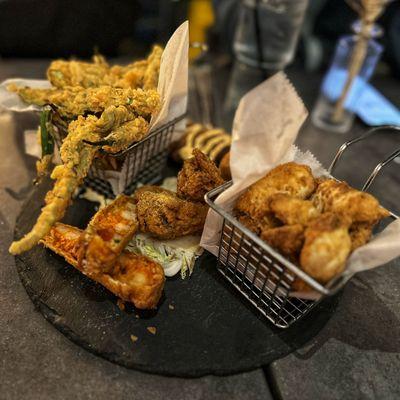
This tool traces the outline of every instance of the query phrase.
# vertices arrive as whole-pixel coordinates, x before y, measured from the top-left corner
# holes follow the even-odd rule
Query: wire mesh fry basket
[[[228,281],[270,321],[279,328],[287,328],[293,323],[305,315],[325,297],[334,294],[342,288],[353,275],[345,271],[324,286],[276,251],[254,233],[241,224],[232,213],[215,203],[215,199],[229,187],[233,182],[228,182],[207,193],[205,198],[208,205],[223,218],[217,262],[217,268]],[[328,171],[331,175],[344,151],[352,145],[363,140],[382,129],[391,129],[400,130],[398,127],[386,126],[372,129],[363,135],[342,145],[336,155]],[[400,156],[400,148],[376,166],[361,190],[367,191],[381,170],[396,158]],[[319,300],[309,300],[292,296],[292,292],[299,291],[307,286],[320,294]],[[391,219],[399,218],[395,213],[391,212]]]
[[[131,195],[139,184],[152,184],[159,180],[162,176],[162,172],[165,167],[174,131],[177,123],[185,118],[184,114],[177,118],[151,131],[141,140],[133,144],[126,149],[117,153],[109,153],[103,150],[99,150],[99,157],[95,159],[88,174],[84,182],[84,186],[88,187],[107,198],[114,198],[116,194],[113,189],[107,177],[110,172],[119,172],[118,181],[123,193]],[[55,138],[56,143],[59,149],[62,143],[62,137],[66,137],[66,131],[67,125],[63,124],[57,117],[53,119],[53,123],[57,129],[57,134]]]

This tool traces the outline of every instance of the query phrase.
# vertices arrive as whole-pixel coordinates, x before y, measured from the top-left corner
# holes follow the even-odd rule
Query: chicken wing
[[[159,264],[144,256],[140,255],[136,255],[125,250],[116,260],[117,267],[115,269],[116,272],[100,274],[90,278],[98,282],[124,301],[132,302],[138,309],[147,309],[156,308],[162,293],[165,281],[164,273],[162,268]],[[74,227],[60,223],[56,223],[52,228],[48,235],[41,240],[42,244],[64,258],[70,264],[86,275],[86,271],[78,264],[78,256],[80,249],[82,231]]]
[[[178,175],[177,186],[177,193],[179,197],[190,201],[203,202],[204,200],[204,195],[209,191],[223,184],[224,180],[221,176],[220,172],[214,163],[203,153],[197,149],[193,149],[193,157],[184,161],[183,167]]]
[[[136,206],[132,197],[124,195],[120,195],[111,203],[96,213],[88,225],[82,236],[82,244],[78,262],[89,276],[93,276],[114,270],[116,266],[115,262],[138,229],[138,222],[136,214]]]
[[[141,189],[135,193],[134,197],[136,202],[139,225],[141,231],[145,233],[149,233],[153,236],[162,239],[170,239],[190,234],[200,233],[203,228],[208,209],[205,204],[193,202],[181,199],[174,192],[156,187],[148,187]]]
[[[300,199],[306,199],[314,192],[316,185],[315,180],[309,167],[305,165],[297,164],[293,162],[289,162],[278,166],[272,170],[264,177],[259,180],[249,187],[239,198],[235,207],[238,216],[245,216],[251,221],[257,232],[269,227],[275,227],[270,225],[271,218],[270,197],[278,193],[285,193]]]
[[[294,225],[288,225],[270,229],[266,229],[261,232],[261,238],[265,241],[271,246],[279,251],[283,255],[287,257],[294,262],[297,260],[304,242],[304,227],[298,223]]]
[[[323,213],[320,217],[309,224],[305,231],[305,241],[300,256],[300,264],[303,270],[321,283],[326,283],[335,276],[341,273],[345,267],[347,258],[350,253],[352,245],[349,233],[350,220],[332,213]]]
[[[359,191],[350,187],[347,183],[334,180],[335,179],[327,179],[320,183],[313,197],[313,201],[317,208],[322,212],[333,212],[346,215],[351,218],[351,222],[365,222],[370,224],[374,224],[385,217],[389,216],[389,212],[381,206],[375,197],[367,193]]]
[[[320,213],[310,200],[304,200],[282,193],[280,193],[272,196],[269,205],[275,216],[286,225],[293,225],[297,224],[306,225],[311,220],[319,215]]]

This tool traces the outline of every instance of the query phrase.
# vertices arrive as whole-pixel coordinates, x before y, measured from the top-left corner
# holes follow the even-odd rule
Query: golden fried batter
[[[46,204],[37,220],[35,225],[30,232],[17,242],[13,242],[9,250],[13,254],[19,254],[32,248],[42,238],[49,232],[52,226],[63,217],[74,192],[80,185],[87,174],[98,149],[96,146],[87,145],[85,141],[95,142],[99,141],[106,132],[109,132],[128,122],[130,118],[135,118],[132,114],[126,111],[125,107],[117,107],[111,106],[103,112],[100,118],[90,115],[85,118],[80,116],[69,124],[68,131],[68,135],[64,140],[60,150],[61,157],[63,164],[56,166],[53,171],[51,177],[56,180],[53,188],[46,196]],[[147,132],[147,125],[142,129],[146,129],[143,135]]]
[[[373,227],[374,226],[367,222],[368,223],[362,222],[358,222],[360,223],[353,223],[349,229],[349,233],[351,238],[352,246],[352,251],[353,251],[359,247],[360,247],[367,243],[371,237],[373,228]]]
[[[371,195],[367,193],[359,191],[350,187],[347,183],[338,181],[331,179],[327,179],[320,183],[313,198],[314,203],[319,210],[323,212],[329,211],[349,216],[352,222],[366,222],[372,224],[376,223],[383,218],[389,216],[389,212],[378,204],[380,203]]]
[[[271,210],[278,219],[287,225],[293,225],[297,224],[306,225],[311,220],[320,214],[311,201],[300,199],[283,193],[279,193],[271,196],[269,205]]]
[[[19,87],[15,85],[9,85],[8,90],[18,93],[25,102],[42,106],[49,104],[56,108],[60,116],[72,119],[79,115],[85,115],[89,113],[99,113],[111,106],[124,106],[129,112],[133,113],[135,117],[139,115],[149,120],[152,114],[158,111],[160,106],[160,97],[157,91],[153,90],[134,89],[130,88],[124,89],[105,86],[90,88],[84,88],[79,86],[73,87],[42,89],[38,89],[26,87]]]
[[[139,222],[140,230],[145,233],[149,233],[154,236],[161,239],[170,239],[190,234],[200,233],[203,228],[208,209],[205,204],[193,202],[181,199],[173,192],[168,190],[155,187],[147,187],[135,193],[135,199],[137,206],[137,213]]]
[[[304,239],[304,227],[299,224],[290,225],[284,226],[268,229],[262,230],[260,237],[265,241],[271,246],[279,251],[283,255],[287,257],[292,261],[296,261],[303,245]]]
[[[231,175],[230,164],[230,151],[223,156],[219,165],[219,169],[222,177],[224,180],[228,181],[232,179]]]
[[[348,231],[351,222],[346,218],[329,212],[321,215],[320,217],[309,224],[305,231],[305,241],[300,256],[300,264],[302,269],[311,276],[322,283],[326,283],[335,276],[341,273],[345,267],[347,258],[350,253],[352,245],[350,236]]]
[[[273,169],[262,178],[249,187],[239,198],[236,204],[235,209],[238,215],[245,216],[254,222],[254,226],[260,231],[265,228],[272,227],[269,222],[271,219],[271,210],[269,205],[269,201],[272,195],[279,193],[285,193],[297,198],[304,199],[308,198],[313,192],[316,186],[311,170],[308,166],[291,162],[280,165]]]
[[[180,198],[198,202],[204,202],[204,195],[209,191],[223,184],[224,180],[221,176],[220,172],[214,163],[203,153],[197,149],[193,149],[193,157],[184,161],[183,167],[178,175],[177,184],[177,193]]]
[[[118,258],[116,262],[115,272],[96,275],[93,279],[105,287],[122,300],[132,302],[138,309],[150,309],[156,307],[161,296],[165,281],[164,273],[162,268],[159,264],[144,256],[140,255],[136,255],[125,250]],[[41,242],[44,246],[49,248],[59,255],[65,258],[67,262],[85,274],[86,272],[78,263],[78,255],[80,251],[82,231],[77,228],[68,225],[57,223],[52,228],[48,235],[43,238]]]
[[[115,66],[110,68],[104,57],[97,55],[93,57],[93,62],[56,60],[51,63],[47,73],[48,80],[57,88],[64,88],[68,86],[80,86],[84,88],[90,88],[102,86],[110,86],[122,88],[136,88],[155,89],[157,88],[160,65],[163,49],[159,46],[154,46],[152,51],[146,60],[137,61],[125,66]]]
[[[88,225],[82,236],[82,243],[79,261],[88,275],[92,276],[104,273],[110,273],[115,266],[115,262],[138,229],[138,222],[136,214],[136,207],[132,198],[125,195],[120,195],[112,202],[96,213]]]

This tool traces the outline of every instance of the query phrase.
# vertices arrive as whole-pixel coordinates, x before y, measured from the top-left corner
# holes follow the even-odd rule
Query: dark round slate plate
[[[50,251],[38,246],[32,250],[16,258],[18,272],[29,295],[39,311],[60,331],[80,346],[111,361],[127,367],[158,374],[187,377],[196,377],[208,374],[225,375],[253,369],[267,364],[291,352],[312,338],[325,324],[336,307],[337,298],[331,299],[315,309],[310,315],[287,330],[280,330],[274,327],[241,298],[216,270],[216,260],[211,254],[204,254],[198,261],[192,277],[183,281],[178,277],[167,280],[163,298],[157,311],[139,312],[129,305],[122,312],[117,305],[116,298],[101,286],[91,281]],[[18,239],[31,228],[42,206],[47,184],[35,189],[26,203],[17,221],[15,235]],[[83,228],[94,211],[94,204],[84,200],[75,200],[63,221]],[[151,334],[146,327],[156,327],[156,335]],[[131,339],[131,335],[139,337],[135,343]]]

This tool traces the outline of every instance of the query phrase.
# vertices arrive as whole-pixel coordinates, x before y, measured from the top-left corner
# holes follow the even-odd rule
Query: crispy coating
[[[228,181],[232,179],[230,167],[230,152],[229,152],[225,154],[221,160],[220,165],[219,163],[219,168],[221,175],[224,180]]]
[[[94,56],[92,62],[56,60],[51,63],[47,72],[47,76],[52,85],[58,88],[64,88],[68,86],[80,86],[84,88],[89,88],[102,86],[106,85],[121,88],[138,88],[153,89],[157,88],[160,65],[163,49],[159,46],[154,46],[151,53],[146,60],[137,61],[125,66],[116,66],[110,67],[104,58],[98,55]]]
[[[223,184],[224,180],[221,176],[220,172],[214,163],[203,153],[197,149],[193,149],[193,157],[184,161],[183,167],[178,175],[177,182],[177,193],[179,197],[196,202],[203,202],[205,194],[209,191]]]
[[[135,118],[123,107],[117,107],[111,106],[103,112],[100,118],[91,115],[86,117],[81,116],[69,124],[68,131],[68,135],[64,140],[60,150],[60,153],[63,164],[56,166],[53,171],[51,177],[56,180],[53,188],[46,196],[45,200],[46,204],[31,231],[20,240],[11,244],[9,251],[13,254],[19,254],[32,248],[42,238],[48,233],[53,225],[63,217],[74,192],[82,182],[89,170],[98,149],[96,146],[87,145],[84,141],[96,142],[100,140],[105,132],[109,132],[121,126],[129,120],[129,118]]]
[[[273,169],[262,178],[249,187],[239,198],[236,204],[235,210],[238,216],[245,216],[253,221],[256,231],[260,231],[265,228],[272,227],[269,222],[271,219],[271,211],[269,201],[272,196],[278,193],[285,193],[300,199],[306,199],[312,194],[316,186],[315,180],[309,167],[305,165],[297,164],[293,162],[280,165]]]
[[[279,193],[271,196],[269,205],[271,210],[278,219],[287,225],[293,225],[297,224],[306,225],[311,220],[317,217],[320,213],[310,200],[305,200],[290,196],[289,194]]]
[[[349,233],[351,238],[352,246],[352,251],[353,251],[359,247],[363,246],[365,244],[370,240],[372,233],[373,227],[374,226],[369,223],[361,222],[357,223],[353,223],[350,228]]]
[[[296,224],[294,225],[288,225],[274,228],[266,229],[262,231],[260,237],[265,241],[271,246],[276,249],[282,254],[287,257],[292,261],[296,261],[301,250],[304,242],[304,227],[300,224]]]
[[[67,86],[73,86],[92,87],[101,85],[103,80],[109,69],[108,64],[102,56],[93,56],[93,62],[84,62],[72,60],[70,61],[56,60],[51,63],[47,71],[47,77],[53,86],[60,88]]]
[[[258,235],[260,235],[263,230],[272,229],[278,227],[282,225],[280,221],[270,212],[265,213],[262,221],[255,219],[251,218],[248,214],[244,213],[237,212],[236,217],[240,223],[241,223],[250,230]]]
[[[40,89],[10,85],[7,90],[17,92],[25,102],[42,106],[49,104],[56,108],[60,116],[70,119],[74,119],[77,115],[85,115],[89,113],[100,113],[110,106],[123,106],[135,116],[141,116],[149,121],[152,114],[158,111],[160,106],[160,97],[157,91],[153,90],[148,90],[127,88],[125,89],[105,86],[90,88],[86,88],[78,86],[72,87],[69,86],[62,89],[55,88],[45,89]]]
[[[348,218],[327,212],[323,214],[318,218],[310,223],[305,231],[305,241],[300,256],[300,264],[303,270],[321,283],[326,283],[335,276],[341,273],[345,267],[347,258],[350,253],[352,245],[350,236],[348,230],[349,230],[350,222]]]
[[[320,211],[324,212],[328,211],[346,215],[351,218],[351,222],[365,222],[373,225],[383,218],[389,216],[389,212],[378,204],[380,203],[371,195],[367,193],[359,191],[350,187],[347,183],[338,181],[331,179],[321,181],[313,198],[313,202]]]
[[[208,209],[206,205],[181,199],[175,193],[168,190],[155,187],[145,187],[148,189],[143,189],[136,192],[134,197],[137,205],[137,212],[140,229],[143,233],[148,233],[155,237],[162,239],[170,239],[182,236],[201,232],[203,228]]]
[[[163,49],[159,46],[154,46],[152,51],[147,60],[147,64],[146,68],[144,72],[143,83],[143,89],[156,89],[157,87],[160,68],[161,60]]]
[[[110,274],[105,273],[90,277],[101,284],[122,300],[132,302],[138,309],[147,309],[156,308],[162,293],[165,281],[164,273],[162,268],[159,264],[144,256],[140,255],[136,255],[125,250],[116,260],[117,265]],[[57,223],[52,228],[48,235],[44,237],[41,243],[46,247],[52,250],[57,254],[65,258],[67,262],[86,275],[86,271],[78,264],[78,256],[80,251],[82,231],[77,228],[68,225]]]
[[[93,276],[104,273],[109,273],[114,269],[116,260],[137,231],[138,229],[138,222],[136,214],[136,207],[132,198],[125,195],[120,195],[112,202],[97,212],[91,220],[83,234],[81,239],[82,243],[79,262],[83,267],[88,276]]]

